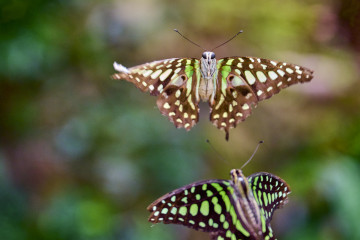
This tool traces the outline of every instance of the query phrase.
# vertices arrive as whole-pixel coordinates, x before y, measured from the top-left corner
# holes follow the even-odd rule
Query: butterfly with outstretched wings
[[[208,101],[210,106],[210,120],[216,127],[225,131],[227,141],[229,137],[229,129],[235,127],[240,122],[245,120],[251,113],[252,107],[256,106],[259,101],[266,99],[277,93],[282,89],[296,83],[309,82],[313,77],[313,71],[297,65],[253,57],[228,57],[217,60],[214,52],[207,51],[202,54],[202,59],[188,58],[175,58],[151,62],[129,68],[115,62],[113,67],[119,72],[111,76],[115,79],[124,79],[132,83],[143,92],[149,91],[151,95],[158,96],[157,105],[162,114],[166,116],[178,128],[189,130],[199,121],[199,100]]]
[[[238,240],[250,239],[254,240],[263,239],[276,239],[270,224],[274,211],[287,203],[288,199],[288,195],[291,191],[287,183],[279,177],[269,173],[263,172],[252,174],[247,179],[239,169],[233,169],[231,173],[232,180],[209,180],[196,182],[170,192],[153,202],[147,209],[151,212],[149,221],[153,223],[178,224],[198,230],[209,232],[212,240]]]

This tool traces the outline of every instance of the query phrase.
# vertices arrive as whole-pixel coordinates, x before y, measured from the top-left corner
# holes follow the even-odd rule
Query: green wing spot
[[[186,65],[185,68],[185,72],[188,78],[191,78],[193,74],[194,70],[194,67],[190,65]]]
[[[240,231],[241,233],[247,237],[251,236],[250,235],[250,233],[244,229],[244,228],[241,224],[239,220],[237,220],[236,223],[236,229]]]
[[[211,185],[219,192],[223,190],[223,188],[217,183],[212,183]]]
[[[200,212],[203,214],[201,215],[208,216],[209,214],[209,202],[207,201],[203,201],[205,202],[202,202],[200,209]]]
[[[187,207],[183,206],[181,208],[180,206],[179,213],[180,214],[184,216],[187,214]]]
[[[226,95],[227,81],[226,79],[231,71],[231,67],[229,66],[223,66],[222,69],[221,74],[222,72],[222,77],[221,82],[222,80],[221,89],[221,90],[224,95]]]
[[[261,214],[261,220],[262,226],[262,230],[265,234],[266,230],[266,220],[264,214]],[[263,213],[264,213],[263,209],[262,212]]]
[[[264,192],[263,191],[263,195],[264,205],[267,206],[268,204],[267,194]]]
[[[190,213],[192,216],[196,216],[198,212],[198,205],[196,204],[192,204],[190,208]]]
[[[221,214],[222,210],[221,205],[220,204],[216,204],[215,206],[214,204],[214,210],[217,214]]]
[[[223,201],[224,201],[226,207],[226,211],[229,211],[230,209],[231,203],[229,198],[223,190],[221,193]]]
[[[237,215],[235,211],[234,206],[231,206],[230,210],[230,214],[232,218],[232,222],[234,223],[239,220],[237,220]]]

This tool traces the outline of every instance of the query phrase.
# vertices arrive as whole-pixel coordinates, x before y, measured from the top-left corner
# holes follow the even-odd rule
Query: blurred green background
[[[356,0],[256,0],[203,1],[137,0],[35,0],[29,1],[9,0],[0,2],[0,237],[5,240],[30,239],[48,240],[83,239],[118,239],[141,240],[174,239],[178,240],[209,239],[208,234],[178,226],[159,224],[152,227],[147,221],[148,213],[145,208],[154,200],[167,192],[195,181],[206,179],[228,179],[231,168],[239,168],[250,156],[259,140],[265,141],[253,160],[243,171],[247,175],[261,171],[271,172],[285,179],[292,188],[289,204],[275,214],[272,224],[278,239],[360,239],[360,75],[360,2]],[[128,67],[154,60],[176,57],[201,57],[202,50],[190,44],[173,32],[174,27],[205,48],[211,48],[226,40],[242,28],[245,32],[228,44],[216,50],[217,57],[234,56],[254,56],[300,64],[316,71],[311,83],[289,87],[267,101],[261,102],[248,119],[230,132],[230,142],[225,141],[223,132],[215,128],[208,120],[209,111],[206,103],[201,104],[201,121],[189,132],[176,128],[156,109],[156,98],[143,93],[127,82],[111,80],[109,76],[114,73],[112,62],[117,61]],[[221,161],[206,143],[208,138],[228,163]]]

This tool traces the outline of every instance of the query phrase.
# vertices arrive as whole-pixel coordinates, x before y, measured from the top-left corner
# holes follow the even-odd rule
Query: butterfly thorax
[[[260,210],[253,195],[253,193],[250,187],[249,183],[247,179],[239,169],[233,169],[231,172],[231,176],[234,184],[234,188],[239,191],[234,191],[233,197],[235,201],[235,207],[239,215],[238,217],[252,234],[253,236],[257,236],[256,239],[261,239],[262,235],[263,237],[262,228],[261,216]]]
[[[215,90],[216,90],[217,69],[216,64],[217,62],[215,58],[215,53],[206,51],[202,54],[202,58],[200,60],[201,64],[200,67],[201,77],[199,87],[199,94],[200,98],[204,101],[209,101],[209,99],[213,100]]]

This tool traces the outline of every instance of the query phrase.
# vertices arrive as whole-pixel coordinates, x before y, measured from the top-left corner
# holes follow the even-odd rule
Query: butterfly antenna
[[[228,161],[224,158],[223,157],[213,146],[210,142],[210,141],[208,138],[206,141],[210,146],[212,149],[216,154],[219,159],[225,162],[230,165]]]
[[[229,42],[233,39],[238,35],[244,31],[242,30],[241,30],[231,38],[225,42],[219,45],[211,50],[212,51],[224,45]]]
[[[205,51],[207,50],[201,47],[201,46],[189,39],[183,35],[176,29],[173,30],[176,32],[185,39],[191,43],[197,46]]]
[[[259,141],[259,142],[256,147],[253,153],[249,159],[248,161],[247,159],[247,163],[246,161],[241,168],[242,169],[250,162],[256,153],[261,143],[263,143],[263,141]]]

